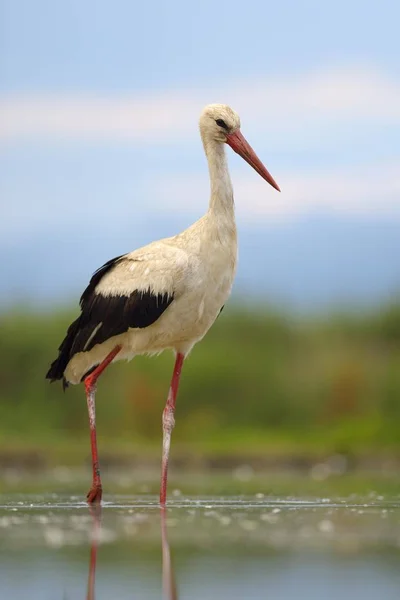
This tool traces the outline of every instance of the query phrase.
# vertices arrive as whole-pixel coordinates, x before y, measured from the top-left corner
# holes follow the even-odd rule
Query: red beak
[[[239,129],[234,132],[227,135],[226,143],[248,163],[254,168],[257,173],[262,177],[273,187],[278,191],[281,191],[279,187],[275,181],[244,137]]]

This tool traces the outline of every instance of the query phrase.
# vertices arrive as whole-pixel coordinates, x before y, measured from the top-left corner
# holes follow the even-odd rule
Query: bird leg
[[[117,345],[96,368],[93,372],[88,375],[84,380],[86,392],[89,420],[91,440],[93,479],[92,486],[87,495],[87,500],[88,504],[101,503],[102,489],[99,466],[97,446],[95,407],[95,401],[96,383],[98,378],[119,352],[122,346]]]
[[[180,353],[177,353],[173,374],[169,391],[168,397],[164,411],[162,420],[163,424],[163,441],[162,464],[161,484],[160,495],[160,504],[164,507],[166,499],[168,467],[171,433],[175,423],[174,415],[177,395],[181,372],[184,359],[184,355]]]

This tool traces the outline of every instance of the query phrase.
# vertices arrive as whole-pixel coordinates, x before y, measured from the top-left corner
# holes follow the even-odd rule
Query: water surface
[[[3,494],[0,499],[0,598],[40,600],[55,599],[153,599],[158,598],[202,600],[207,599],[338,599],[354,598],[394,600],[400,598],[400,503],[398,498],[373,494],[363,497],[353,495],[349,498],[320,498],[268,497],[261,493],[239,497],[186,497],[175,491],[165,512],[160,509],[155,496],[125,495],[107,496],[100,512],[90,510],[80,497],[68,495]]]

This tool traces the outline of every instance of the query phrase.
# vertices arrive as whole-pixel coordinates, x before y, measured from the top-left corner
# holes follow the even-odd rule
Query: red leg
[[[162,467],[160,497],[160,504],[164,507],[166,500],[168,465],[171,436],[172,430],[175,424],[174,415],[177,395],[181,372],[184,359],[184,355],[180,353],[177,354],[167,402],[163,414],[163,442]]]
[[[86,391],[89,419],[91,440],[93,479],[92,486],[87,495],[87,501],[89,504],[101,502],[102,493],[102,489],[99,466],[97,446],[96,431],[95,406],[95,400],[96,384],[97,380],[104,370],[112,361],[121,349],[120,344],[114,348],[93,372],[85,378],[84,382]]]

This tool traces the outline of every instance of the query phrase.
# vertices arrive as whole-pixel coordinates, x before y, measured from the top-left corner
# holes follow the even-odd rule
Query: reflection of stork
[[[95,582],[97,558],[97,554],[101,524],[101,506],[95,506],[90,509],[91,514],[93,519],[93,525],[91,533],[91,546],[89,567],[88,580],[87,593],[86,600],[95,600]]]
[[[162,556],[163,588],[165,600],[178,600],[177,590],[174,572],[173,568],[168,540],[166,517],[166,511],[165,507],[161,507],[160,511],[161,525]]]
[[[214,322],[230,294],[236,267],[237,243],[232,186],[228,170],[224,147],[225,143],[241,156],[268,182],[279,191],[277,185],[241,133],[239,116],[226,105],[215,104],[205,107],[200,118],[200,131],[208,162],[211,185],[211,194],[208,212],[190,227],[174,237],[155,242],[133,252],[112,259],[96,271],[80,300],[81,314],[70,326],[60,347],[58,357],[52,364],[46,377],[51,380],[63,380],[65,386],[85,381],[91,434],[93,482],[87,497],[88,503],[101,502],[102,491],[97,450],[95,416],[95,394],[97,378],[112,361],[147,353],[156,353],[168,348],[175,352],[176,360],[167,402],[163,414],[163,446],[160,503],[164,506],[166,499],[167,476],[171,431],[174,426],[175,405],[183,361],[195,344],[202,339]]]
[[[162,555],[162,576],[164,596],[165,600],[178,600],[178,596],[168,540],[168,535],[166,519],[166,511],[165,507],[161,507],[160,512],[161,537]],[[86,600],[95,600],[95,586],[97,559],[97,553],[101,528],[101,506],[94,506],[89,509],[93,519],[90,537],[91,542],[87,592]]]

